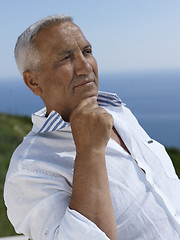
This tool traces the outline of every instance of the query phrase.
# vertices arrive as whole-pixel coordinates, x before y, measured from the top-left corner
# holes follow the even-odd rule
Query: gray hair
[[[72,17],[65,15],[53,15],[44,18],[40,20],[33,24],[28,28],[18,37],[15,48],[14,53],[16,62],[19,70],[22,75],[24,71],[31,70],[29,71],[39,72],[40,70],[40,55],[37,48],[35,46],[33,42],[33,41],[37,35],[40,30],[49,26],[52,25],[64,22],[71,21],[72,23]]]

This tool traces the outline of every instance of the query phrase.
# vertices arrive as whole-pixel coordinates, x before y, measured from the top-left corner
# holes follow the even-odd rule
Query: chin
[[[82,93],[81,98],[83,99],[91,97],[95,97],[93,96],[97,97],[98,95],[98,90],[97,89],[95,90],[94,88],[93,90],[84,92]]]
[[[85,85],[75,88],[74,94],[75,100],[76,98],[76,103],[82,101],[80,100],[85,99],[91,97],[97,97],[98,95],[98,88],[96,84],[95,83],[91,84],[93,83]]]

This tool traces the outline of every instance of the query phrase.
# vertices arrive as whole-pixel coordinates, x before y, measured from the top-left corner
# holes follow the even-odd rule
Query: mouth
[[[89,86],[95,83],[95,80],[93,79],[88,79],[90,80],[85,80],[82,82],[74,86],[74,89],[83,87],[88,86]]]

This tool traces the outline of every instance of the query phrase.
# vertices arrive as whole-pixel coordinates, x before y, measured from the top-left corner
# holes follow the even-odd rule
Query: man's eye
[[[92,52],[92,50],[93,49],[89,48],[84,50],[84,54],[88,54],[89,55],[90,54],[91,56]]]
[[[64,56],[61,60],[61,61],[65,61],[70,59],[72,57],[69,55]]]

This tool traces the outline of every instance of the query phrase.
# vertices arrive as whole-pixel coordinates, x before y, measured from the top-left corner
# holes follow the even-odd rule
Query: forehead
[[[89,44],[89,43],[78,26],[71,22],[63,22],[65,23],[61,23],[49,26],[45,28],[40,30],[34,41],[35,44],[38,49],[44,51],[44,50],[48,51],[48,49],[53,49],[57,51],[57,48],[62,49],[67,49],[75,47],[77,45],[81,47],[81,46]]]

